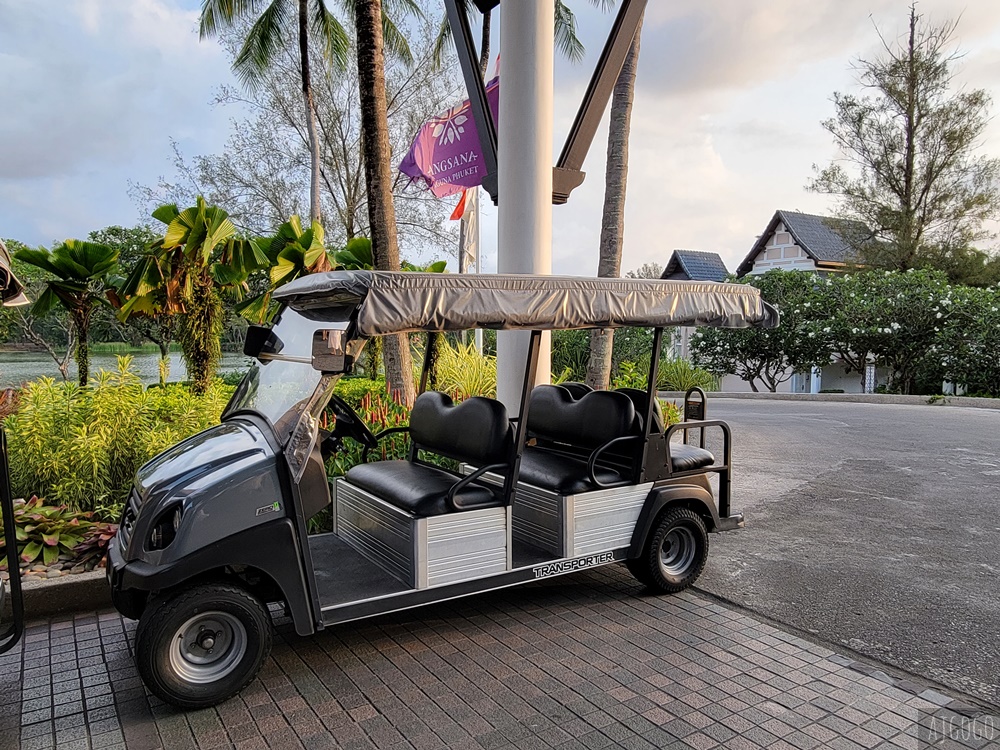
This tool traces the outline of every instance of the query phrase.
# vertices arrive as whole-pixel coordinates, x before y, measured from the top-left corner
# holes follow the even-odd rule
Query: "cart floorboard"
[[[428,603],[474,594],[525,582],[538,577],[537,566],[560,561],[558,556],[527,543],[514,541],[512,547],[512,569],[507,572],[452,584],[420,589],[411,588],[362,555],[332,532],[309,536],[309,543],[320,600],[324,626],[401,610]],[[624,559],[625,549],[588,557],[586,566],[610,562],[614,559]],[[567,569],[554,574],[571,572]]]

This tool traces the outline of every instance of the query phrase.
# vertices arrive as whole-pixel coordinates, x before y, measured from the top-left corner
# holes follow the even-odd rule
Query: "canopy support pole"
[[[553,159],[553,117],[554,3],[550,1],[526,0],[505,0],[501,10],[501,58],[503,62],[503,83],[500,92],[498,175],[499,179],[499,215],[498,272],[502,274],[551,274]],[[518,408],[523,382],[522,363],[527,359],[529,338],[525,332],[500,332],[497,337],[498,357],[498,397],[512,414]],[[534,383],[547,383],[550,379],[550,337],[547,332],[542,336]]]
[[[530,395],[536,383],[532,375],[536,371],[543,331],[534,330],[529,333],[528,354],[524,374],[524,385],[520,399],[520,417],[517,422],[513,449],[514,453],[511,470],[504,482],[504,503],[509,506],[512,500],[514,489],[518,480],[521,459],[527,439],[527,425],[530,399]]]
[[[664,328],[655,328],[647,384],[647,394],[646,413],[644,417],[645,433],[643,437],[643,446],[640,465],[635,473],[638,482],[645,482],[645,470],[649,445],[649,436],[652,431],[652,425],[655,403],[657,396],[657,386],[659,363],[661,355]]]

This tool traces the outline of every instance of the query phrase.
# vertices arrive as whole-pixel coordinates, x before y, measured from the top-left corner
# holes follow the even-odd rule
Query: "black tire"
[[[649,577],[649,585],[665,593],[677,593],[691,586],[701,574],[707,560],[709,548],[708,533],[703,519],[696,513],[686,508],[673,508],[665,511],[657,523],[644,559],[644,575]]]
[[[166,702],[183,709],[195,709],[213,706],[233,696],[253,680],[270,651],[272,643],[272,624],[268,610],[259,600],[238,586],[222,583],[204,584],[152,601],[142,614],[136,634],[135,651],[138,672],[151,692]]]

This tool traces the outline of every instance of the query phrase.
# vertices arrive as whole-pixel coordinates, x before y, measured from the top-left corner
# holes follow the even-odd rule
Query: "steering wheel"
[[[336,418],[334,430],[327,440],[334,440],[338,441],[345,437],[349,437],[369,449],[373,448],[377,443],[377,439],[365,423],[350,406],[339,395],[333,394],[330,399],[329,405]]]

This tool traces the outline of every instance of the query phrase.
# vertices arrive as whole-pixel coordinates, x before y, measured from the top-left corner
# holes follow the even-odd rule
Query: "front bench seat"
[[[631,468],[628,462],[618,465],[596,465],[594,474],[599,484],[595,485],[590,476],[587,460],[591,452],[613,439],[631,435],[636,413],[632,402],[625,394],[609,391],[587,391],[577,398],[566,387],[542,384],[532,391],[528,414],[528,434],[538,445],[525,448],[521,459],[519,481],[564,495],[569,495],[601,489],[606,486],[619,486],[631,483]]]
[[[509,463],[513,452],[513,433],[506,409],[498,400],[480,397],[472,397],[456,405],[448,395],[437,392],[425,392],[418,397],[411,412],[409,432],[412,443],[421,449],[476,466]],[[360,464],[353,467],[346,474],[347,482],[417,517],[429,517],[456,511],[502,506],[502,489],[483,483],[470,482],[456,492],[451,503],[447,494],[463,477],[439,467],[407,460],[395,460]]]

